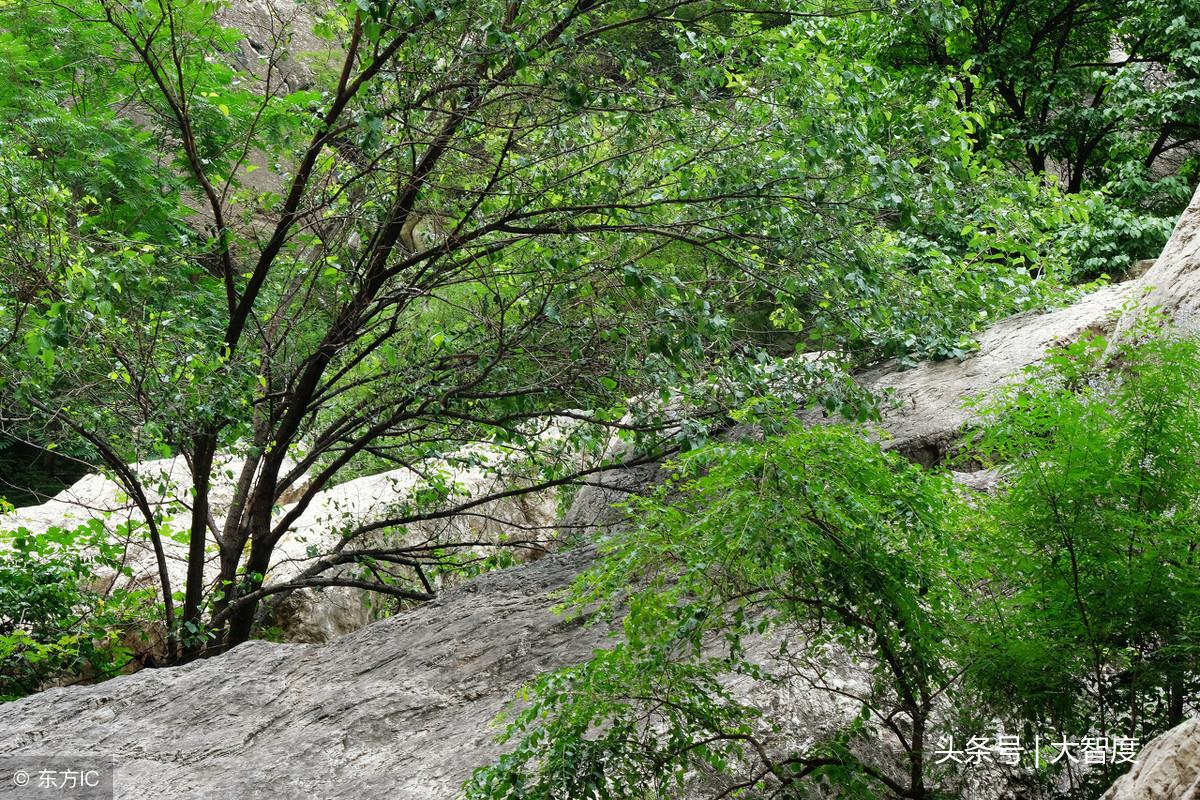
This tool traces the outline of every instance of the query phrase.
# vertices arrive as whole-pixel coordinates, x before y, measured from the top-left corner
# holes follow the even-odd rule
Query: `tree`
[[[405,525],[482,510],[496,496],[464,498],[436,467],[482,443],[505,451],[499,463],[477,465],[505,476],[504,497],[579,484],[612,462],[614,434],[637,460],[696,444],[748,397],[779,397],[792,407],[815,403],[861,418],[878,404],[831,378],[831,367],[782,357],[812,350],[842,350],[853,365],[891,356],[964,355],[979,320],[1047,302],[1065,271],[1054,235],[1076,211],[1049,187],[1009,176],[970,151],[974,117],[953,106],[950,86],[931,87],[877,69],[871,58],[847,61],[829,38],[846,17],[799,2],[767,13],[739,2],[586,0],[575,3],[338,4],[309,19],[267,14],[246,35],[223,26],[219,4],[178,0],[151,7],[108,0],[70,7],[30,0],[3,9],[10,78],[0,108],[13,131],[0,145],[0,166],[12,179],[3,218],[5,302],[0,307],[6,434],[106,468],[140,510],[157,559],[170,659],[220,651],[249,637],[264,598],[305,587],[370,585],[404,602],[431,595],[424,571],[454,567],[453,542],[405,542]],[[410,467],[430,484],[386,519],[351,527],[296,580],[264,584],[278,542],[319,492],[348,475],[389,466]],[[189,531],[166,531],[132,462],[176,453],[186,458],[193,476]],[[213,466],[225,451],[241,457],[226,518],[212,515]],[[170,536],[187,540],[187,577],[178,601],[166,564]],[[1012,214],[1026,200],[1043,210],[1027,224]],[[294,506],[279,513],[280,499],[303,487]],[[913,110],[917,88],[934,98]],[[554,423],[565,436],[539,435]]]
[[[1195,701],[1200,661],[1196,608],[1200,577],[1196,561],[1198,456],[1196,386],[1200,379],[1200,354],[1193,338],[1123,342],[1104,360],[1108,343],[1098,338],[1062,351],[1003,396],[985,405],[985,426],[973,454],[1009,473],[1009,488],[995,503],[983,537],[972,547],[981,566],[980,583],[996,616],[974,630],[972,678],[982,704],[1059,731],[1093,728],[1101,735],[1148,739],[1183,721]],[[1115,776],[1107,771],[1089,778],[1102,790]]]
[[[1198,9],[1193,3],[1099,2],[1080,0],[1033,3],[1008,0],[1001,2],[962,2],[917,4],[900,12],[902,27],[891,53],[892,64],[950,71],[963,77],[959,101],[966,108],[978,109],[989,118],[979,141],[1001,137],[1000,147],[1012,157],[1024,159],[1031,170],[1059,174],[1068,193],[1118,180],[1139,182],[1144,193],[1155,169],[1173,177],[1179,165],[1162,165],[1172,152],[1189,153],[1200,136],[1194,46]],[[1173,186],[1168,193],[1176,204],[1186,201],[1186,187]]]
[[[366,537],[481,506],[437,485],[390,518],[347,531],[341,545],[291,584],[263,586],[277,542],[319,491],[366,459],[418,470],[473,442],[501,443],[508,451],[509,496],[578,482],[603,465],[607,431],[644,439],[638,458],[662,455],[681,426],[697,436],[736,392],[755,391],[762,355],[731,313],[786,277],[768,243],[814,236],[836,206],[819,199],[825,190],[858,180],[854,169],[822,172],[790,164],[765,177],[760,166],[774,152],[787,152],[799,117],[738,75],[760,51],[779,47],[762,15],[734,4],[621,2],[337,5],[311,27],[330,41],[329,52],[307,53],[316,77],[313,89],[289,92],[280,74],[305,54],[286,51],[301,30],[295,20],[269,20],[270,40],[249,42],[261,58],[254,77],[229,67],[241,36],[219,25],[214,3],[169,1],[155,7],[106,1],[68,8],[34,1],[5,9],[9,48],[26,68],[10,85],[6,113],[14,120],[43,103],[50,80],[52,113],[19,126],[3,162],[16,177],[7,242],[29,244],[5,279],[6,418],[105,466],[138,506],[157,555],[170,658],[220,651],[249,637],[262,598],[298,587],[361,583],[337,571],[346,565],[438,566],[448,544],[371,547]],[[187,458],[193,477],[187,577],[179,609],[165,562],[164,531],[131,461],[174,452]],[[244,457],[227,518],[211,518],[212,469],[219,452],[234,448]],[[534,434],[551,419],[574,419],[567,446],[556,450]],[[415,582],[375,584],[399,599],[421,600],[430,593]],[[658,402],[630,406],[625,399],[674,396],[683,412],[668,419]],[[296,505],[280,516],[276,505],[307,474],[311,476]],[[153,135],[113,113],[122,104],[148,120]],[[207,591],[204,567],[214,546],[219,564],[214,588]],[[67,132],[63,153],[42,146],[45,132]],[[99,178],[70,149],[101,154]],[[82,51],[92,66],[56,72]],[[254,169],[272,173],[271,181],[251,184]],[[645,36],[660,45],[640,56]]]
[[[680,458],[670,482],[649,498],[634,500],[629,509],[635,523],[603,540],[600,563],[576,583],[570,602],[576,613],[620,619],[620,641],[583,664],[548,673],[527,688],[504,736],[516,746],[493,767],[479,770],[467,787],[468,798],[597,798],[773,796],[800,797],[828,789],[847,797],[933,798],[954,779],[933,758],[939,732],[944,734],[946,693],[955,691],[960,672],[954,645],[961,620],[971,614],[971,598],[954,582],[958,569],[955,540],[967,508],[948,480],[879,449],[851,428],[794,426],[762,442],[710,446]],[[790,720],[792,709],[769,712],[729,691],[731,679],[768,687],[795,684],[849,704],[851,712],[828,732],[829,720]],[[864,685],[838,680],[835,665],[845,654],[869,676]],[[895,747],[869,744],[884,737]]]

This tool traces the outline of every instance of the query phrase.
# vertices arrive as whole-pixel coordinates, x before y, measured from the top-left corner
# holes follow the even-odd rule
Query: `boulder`
[[[314,563],[314,554],[323,555],[338,546],[347,527],[387,518],[423,484],[419,474],[409,469],[399,469],[346,481],[317,493],[277,545],[265,585],[291,580]],[[131,570],[129,576],[101,575],[105,581],[115,581],[120,588],[160,588],[156,557],[146,536],[143,516],[116,482],[98,473],[83,478],[42,505],[17,509],[0,517],[0,530],[27,529],[36,535],[52,527],[74,527],[92,519],[101,519],[112,537],[126,545],[125,565]],[[539,546],[545,546],[554,523],[556,495],[553,490],[484,504],[470,513],[413,525],[400,535],[385,534],[395,541],[475,541],[480,552],[512,532],[539,532]],[[272,603],[271,625],[284,641],[323,642],[359,628],[379,616],[363,589],[301,590],[281,603]],[[173,591],[182,591],[186,581],[187,534],[191,524],[189,490],[192,474],[182,456],[130,465],[141,481],[152,509],[162,516],[164,550]],[[457,489],[458,501],[497,492],[500,479],[477,464],[502,457],[499,453],[476,453],[465,468],[457,459],[446,462],[440,470]],[[233,499],[233,485],[242,463],[236,456],[226,454],[214,465],[211,501],[214,519],[223,520]],[[303,480],[283,496],[276,518],[292,510],[308,484]],[[214,581],[217,572],[216,547],[210,543],[204,579]],[[155,633],[144,646],[150,649],[162,638]]]
[[[321,646],[250,641],[221,656],[170,669],[146,670],[93,686],[53,689],[0,707],[0,753],[27,764],[42,754],[103,754],[116,760],[116,797],[137,800],[337,798],[443,799],[452,797],[472,769],[500,753],[490,723],[521,684],[542,670],[582,660],[605,639],[603,631],[586,628],[552,614],[552,593],[566,585],[588,562],[592,554],[586,548],[486,575],[442,593],[439,599]],[[21,796],[7,781],[0,781],[0,799]]]
[[[1178,221],[1162,253],[1138,280],[1144,295],[1140,300],[1141,309],[1156,309],[1175,324],[1194,331],[1200,324],[1200,272],[1196,268],[1200,261],[1200,188],[1199,186],[1188,207]],[[1135,320],[1137,315],[1129,315],[1121,324],[1126,327]]]
[[[504,749],[496,740],[496,720],[522,685],[543,671],[580,662],[609,641],[608,628],[561,616],[554,609],[560,593],[594,558],[593,548],[583,547],[524,565],[496,571],[443,591],[437,599],[321,646],[250,641],[221,656],[174,668],[146,670],[93,686],[58,688],[0,706],[0,762],[29,769],[62,754],[114,760],[116,798],[132,800],[303,800],[368,799],[451,800],[474,769],[491,763]],[[781,747],[798,746],[840,728],[858,715],[858,703],[835,692],[813,690],[806,679],[775,686],[740,674],[726,682],[732,694],[768,711],[782,726],[758,732],[764,741]],[[835,651],[812,680],[845,692],[869,693],[871,669]],[[750,643],[752,654],[766,668],[782,668],[776,640]],[[0,799],[22,795],[0,778]],[[899,757],[899,749],[882,741],[873,747]]]
[[[1200,718],[1192,718],[1150,741],[1137,756],[1137,761],[1128,773],[1118,779],[1100,800],[1200,800]]]

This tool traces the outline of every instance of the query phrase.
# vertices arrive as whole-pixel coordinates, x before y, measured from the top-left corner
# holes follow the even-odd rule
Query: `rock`
[[[1140,278],[1155,265],[1157,259],[1141,259],[1134,262],[1124,274],[1124,279],[1129,280]]]
[[[264,89],[268,73],[267,64],[272,63],[272,89],[279,95],[311,88],[314,82],[312,63],[327,65],[342,54],[333,51],[329,43],[316,37],[313,32],[317,11],[312,5],[294,0],[240,0],[218,8],[216,19],[222,25],[235,29],[244,35],[233,58],[234,65],[260,81],[259,90]]]
[[[959,485],[978,493],[991,494],[996,492],[1003,482],[1003,476],[999,470],[993,469],[984,469],[970,472],[951,471],[951,477]]]
[[[385,519],[421,485],[417,473],[406,468],[350,480],[317,493],[277,545],[265,582],[268,586],[295,578],[314,562],[313,553],[326,554],[339,544],[345,527]],[[145,534],[142,515],[115,482],[97,473],[85,477],[41,506],[21,508],[0,517],[0,529],[24,528],[39,534],[52,527],[74,527],[94,518],[102,519],[111,536],[127,546],[125,564],[132,569],[128,577],[111,574],[100,577],[123,588],[160,587],[155,554]],[[480,552],[512,532],[539,532],[537,547],[547,547],[555,517],[555,492],[548,491],[485,504],[464,515],[412,525],[397,541],[475,541]],[[360,589],[303,590],[272,606],[271,624],[275,634],[288,641],[322,642],[358,629],[380,615],[369,594]],[[140,478],[152,509],[162,513],[166,530],[183,536],[162,538],[173,592],[183,590],[186,582],[186,534],[191,524],[189,490],[192,475],[183,457],[130,465]],[[441,470],[458,489],[458,500],[483,496],[498,490],[500,480],[478,465],[469,467],[447,462]],[[226,454],[214,466],[211,498],[213,517],[222,521],[232,501],[234,482],[241,466],[239,458]],[[291,510],[308,485],[303,481],[291,488],[276,511],[276,519]],[[161,631],[151,631],[146,644],[137,636],[129,642],[137,649],[152,652],[162,640]],[[214,581],[217,571],[215,544],[210,544],[204,579]],[[499,453],[474,453],[477,461],[501,458]],[[141,527],[128,530],[130,522]]]
[[[1200,270],[1196,270],[1200,263],[1200,187],[1198,187],[1188,207],[1178,221],[1163,251],[1153,264],[1137,281],[1146,294],[1140,300],[1141,310],[1155,308],[1176,324],[1190,331],[1200,327]],[[1139,315],[1130,315],[1122,323],[1123,328],[1129,327]]]
[[[579,550],[493,573],[444,592],[439,599],[323,646],[248,642],[222,656],[171,669],[147,670],[94,686],[51,690],[0,707],[0,753],[13,758],[51,753],[70,754],[102,753],[115,757],[117,797],[135,800],[338,798],[401,798],[415,800],[451,798],[472,768],[485,763],[499,752],[490,723],[521,684],[542,670],[582,660],[605,640],[604,633],[553,615],[551,592],[566,585],[590,560],[590,550]],[[21,797],[7,782],[0,782],[0,798]]]
[[[886,448],[896,450],[926,467],[940,463],[972,415],[964,403],[967,398],[988,393],[1014,380],[1023,369],[1042,360],[1050,350],[1092,335],[1112,333],[1125,303],[1138,295],[1140,285],[1136,280],[1101,288],[1067,307],[1046,312],[1027,312],[998,322],[979,337],[979,349],[967,359],[926,362],[910,370],[899,370],[891,363],[876,367],[859,376],[860,385],[875,392],[893,392],[899,405],[884,411],[882,424],[878,427]]]
[[[1118,779],[1100,800],[1200,800],[1200,718],[1192,718],[1149,742],[1137,757],[1137,762],[1127,774]]]
[[[502,751],[491,725],[521,685],[543,671],[582,661],[609,640],[606,627],[589,627],[553,613],[559,592],[591,562],[594,550],[586,547],[486,575],[443,592],[438,599],[324,645],[276,644],[253,640],[217,657],[170,669],[146,670],[93,686],[52,689],[0,707],[0,751],[10,763],[35,764],[40,755],[99,754],[114,759],[116,798],[132,800],[281,800],[317,798],[452,800],[474,768],[491,763]],[[774,713],[782,728],[760,731],[763,741],[799,745],[849,722],[860,710],[856,701],[830,693],[811,691],[801,681],[778,686],[737,675],[726,682],[732,693]],[[820,677],[828,685],[867,694],[871,670],[836,654]],[[751,643],[751,652],[768,669],[775,663],[776,641]],[[21,796],[7,781],[0,781],[0,799]]]

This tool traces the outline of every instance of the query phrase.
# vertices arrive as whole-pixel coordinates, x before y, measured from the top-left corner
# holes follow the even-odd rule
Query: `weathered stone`
[[[1200,800],[1200,718],[1193,718],[1154,739],[1145,746],[1137,757],[1137,763],[1102,796],[1101,800]]]
[[[1188,207],[1178,221],[1163,251],[1153,264],[1137,281],[1145,293],[1140,299],[1141,309],[1155,308],[1176,324],[1188,329],[1200,328],[1200,269],[1200,206],[1200,187],[1198,187]],[[1132,314],[1122,325],[1127,326],[1135,318]]]
[[[102,753],[116,758],[118,797],[133,800],[339,798],[400,798],[415,800],[450,798],[473,767],[483,764],[499,752],[490,723],[518,686],[542,670],[581,660],[604,641],[604,634],[553,615],[551,593],[567,584],[590,559],[590,551],[580,550],[485,576],[447,591],[437,600],[323,646],[248,642],[222,656],[171,669],[147,670],[94,686],[54,689],[0,707],[0,753],[8,755]],[[0,798],[20,798],[14,787],[0,782]]]
[[[926,466],[939,463],[972,415],[964,402],[968,398],[986,394],[1014,380],[1024,368],[1043,360],[1049,350],[1096,334],[1109,334],[1117,323],[1124,303],[1138,295],[1140,283],[1132,281],[1101,288],[1069,306],[1046,312],[1029,312],[1001,320],[979,336],[979,350],[966,359],[926,362],[910,370],[898,370],[895,364],[883,364],[859,376],[860,385],[877,392],[893,391],[899,406],[885,410],[879,433],[887,438],[883,444]]]

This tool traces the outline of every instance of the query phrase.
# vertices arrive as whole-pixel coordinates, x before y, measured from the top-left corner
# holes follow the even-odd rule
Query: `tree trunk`
[[[251,552],[246,562],[240,584],[239,595],[246,595],[262,587],[263,577],[269,568],[273,547],[268,543],[266,538],[270,531],[268,518],[268,528],[255,531],[251,538]],[[228,627],[225,634],[223,651],[249,640],[251,634],[258,605],[257,599],[246,602],[236,602],[235,607],[228,620]]]
[[[216,439],[211,436],[202,436],[197,438],[191,460],[191,469],[194,494],[189,538],[188,563],[181,635],[182,652],[180,656],[185,661],[196,657],[202,651],[205,641],[201,617],[201,607],[203,603],[205,555],[208,532],[207,524],[211,513],[209,498],[211,474],[216,448]]]

